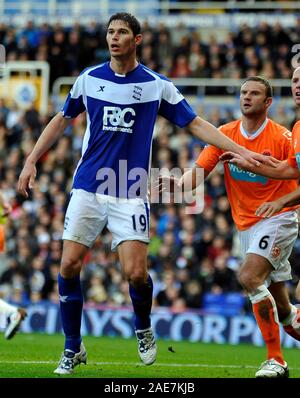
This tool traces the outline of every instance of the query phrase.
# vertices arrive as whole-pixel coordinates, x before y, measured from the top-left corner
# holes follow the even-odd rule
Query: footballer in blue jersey
[[[40,158],[62,134],[70,120],[86,110],[87,126],[83,142],[82,155],[74,174],[74,179],[70,202],[65,217],[63,240],[63,252],[58,280],[61,317],[65,338],[65,347],[57,368],[53,371],[58,374],[71,374],[77,364],[86,363],[87,355],[80,333],[83,301],[80,282],[80,274],[84,257],[105,226],[112,232],[112,249],[117,250],[124,275],[129,283],[129,290],[135,316],[135,331],[138,342],[138,351],[141,361],[148,366],[155,362],[157,349],[150,318],[152,302],[153,283],[147,269],[147,245],[149,241],[149,205],[147,197],[148,172],[151,159],[151,147],[154,125],[158,113],[181,128],[187,126],[192,133],[204,141],[228,151],[236,152],[254,164],[261,162],[273,164],[268,157],[250,151],[233,142],[211,124],[197,116],[180,93],[168,79],[154,72],[137,61],[136,50],[142,39],[140,23],[129,13],[116,13],[108,21],[106,38],[110,54],[110,61],[84,70],[76,81],[68,96],[62,111],[55,115],[44,130],[26,161],[18,182],[18,192],[28,198],[28,189],[32,189],[36,175],[36,163]]]
[[[163,116],[173,123],[181,127],[188,125],[197,116],[182,95],[168,79],[152,71],[141,64],[137,64],[134,69],[125,74],[116,73],[111,67],[110,62],[100,65],[87,69],[78,77],[67,99],[62,111],[65,118],[73,118],[82,112],[86,110],[87,124],[81,158],[75,174],[73,188],[95,193],[99,190],[99,179],[96,174],[104,168],[112,169],[119,181],[120,167],[120,160],[126,160],[128,172],[133,169],[140,168],[148,173],[150,161],[152,139],[155,121],[158,114]],[[118,184],[115,192],[111,191],[110,196],[129,197],[125,186],[120,193]],[[134,180],[128,178],[127,185],[128,191]]]

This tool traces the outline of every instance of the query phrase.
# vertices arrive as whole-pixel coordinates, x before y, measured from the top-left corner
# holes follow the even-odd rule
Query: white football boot
[[[141,361],[146,365],[150,365],[154,363],[156,359],[157,352],[157,348],[155,340],[151,326],[150,328],[143,330],[136,330],[136,335],[138,342],[138,350]]]
[[[16,311],[11,314],[8,318],[8,323],[4,333],[4,337],[7,339],[11,339],[15,335],[19,328],[22,322],[25,318],[27,315],[26,310],[22,308],[17,308]]]
[[[289,376],[289,370],[286,362],[285,361],[284,366],[274,359],[269,359],[262,363],[262,364],[257,372],[256,371],[255,377],[258,378],[288,378]]]
[[[72,374],[74,370],[75,366],[80,365],[78,364],[82,363],[86,364],[87,360],[87,353],[83,344],[82,342],[80,346],[80,351],[77,353],[69,349],[65,349],[62,354],[61,357],[60,361],[57,368],[54,371],[54,373],[62,375],[67,374]]]

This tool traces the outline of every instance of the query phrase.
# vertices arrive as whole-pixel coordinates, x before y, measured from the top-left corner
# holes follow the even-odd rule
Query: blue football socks
[[[129,285],[129,291],[132,302],[135,315],[135,330],[141,330],[148,329],[151,325],[150,316],[152,304],[153,284],[150,274],[148,277],[146,284],[138,289],[136,289],[131,285]]]
[[[74,278],[68,279],[63,278],[59,273],[58,277],[59,295],[61,316],[63,329],[65,334],[65,349],[69,349],[75,352],[80,352],[81,336],[80,332],[81,326],[81,321],[83,302],[83,298],[81,289],[80,278],[79,276]]]

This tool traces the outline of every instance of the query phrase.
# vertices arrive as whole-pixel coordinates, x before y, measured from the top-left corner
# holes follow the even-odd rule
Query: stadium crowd
[[[300,38],[300,17],[296,26],[292,28],[283,28],[278,21],[271,26],[262,21],[256,28],[251,28],[246,24],[235,30],[220,34],[211,34],[209,38],[203,38],[200,31],[181,24],[171,29],[162,24],[154,28],[145,21],[143,27],[143,44],[140,48],[139,58],[143,64],[157,71],[173,78],[177,77],[240,78],[259,74],[268,79],[273,78],[287,78],[291,77],[290,59],[293,55],[291,49],[292,43],[298,43]],[[105,39],[105,31],[106,27],[93,21],[87,26],[81,26],[78,22],[68,28],[58,23],[52,26],[46,23],[35,27],[34,21],[28,21],[24,27],[16,27],[0,23],[0,42],[5,46],[7,60],[31,60],[48,61],[51,68],[51,84],[60,76],[77,76],[86,66],[103,62],[109,57]]]
[[[16,195],[17,181],[25,159],[32,149],[43,128],[55,113],[50,104],[48,116],[41,116],[33,107],[24,111],[0,98],[0,188],[14,208],[6,224],[6,253],[2,255],[0,269],[0,296],[15,303],[26,304],[43,300],[58,302],[57,277],[61,257],[63,224],[75,167],[80,158],[82,139],[85,129],[84,117],[79,116],[66,131],[59,143],[44,156],[38,165],[38,175],[34,189],[27,200]],[[184,206],[175,204],[164,205],[152,204],[149,253],[149,267],[154,283],[154,305],[167,306],[174,310],[179,311],[189,308],[200,309],[206,293],[243,292],[235,276],[241,260],[240,252],[222,177],[222,164],[205,183],[205,207],[201,214],[187,215]],[[229,33],[225,41],[220,44],[213,35],[208,43],[204,42],[199,33],[181,26],[171,32],[163,24],[156,29],[144,24],[144,40],[140,55],[141,62],[171,77],[228,77],[239,78],[260,74],[267,78],[289,78],[291,74],[290,61],[290,46],[300,35],[300,18],[297,28],[287,30],[276,24],[272,27],[262,23],[255,32],[245,25],[238,32]],[[58,24],[51,27],[47,24],[37,27],[31,22],[22,30],[0,24],[0,42],[5,44],[8,60],[47,60],[51,67],[51,82],[60,76],[76,75],[87,65],[102,62],[107,58],[104,27],[93,23],[86,28],[76,25],[67,30]],[[82,282],[85,301],[98,304],[123,305],[130,304],[127,282],[123,280],[117,255],[110,250],[111,238],[108,232],[98,239],[85,260]],[[153,167],[172,169],[178,165],[182,170],[192,166],[204,144],[192,137],[186,129],[173,128],[164,118],[158,118],[153,146]],[[236,116],[230,111],[223,114],[216,108],[204,117],[217,126],[233,120]],[[300,239],[297,240],[291,261],[296,279],[290,283],[291,296],[299,276]],[[278,108],[278,112],[271,117],[290,128],[298,117],[295,112],[288,114]]]
[[[13,302],[25,304],[45,300],[58,302],[57,281],[62,245],[61,240],[64,216],[68,200],[68,195],[72,182],[72,174],[79,159],[82,139],[85,128],[84,117],[77,118],[67,131],[56,147],[48,152],[38,164],[38,177],[30,198],[26,200],[16,195],[17,180],[25,157],[29,153],[48,118],[43,118],[33,109],[22,111],[17,108],[7,108],[4,101],[0,102],[0,163],[1,189],[14,208],[6,225],[6,254],[2,255],[0,275],[0,296]],[[149,253],[149,268],[154,281],[155,304],[159,306],[168,306],[175,310],[182,310],[186,308],[201,308],[203,296],[206,292],[219,293],[236,291],[242,292],[236,278],[236,271],[241,259],[222,176],[222,165],[214,172],[205,184],[205,208],[201,214],[191,215],[186,214],[185,206],[176,204],[163,205],[153,204],[152,208]],[[100,304],[123,305],[129,304],[128,287],[121,274],[117,255],[110,250],[111,237],[108,231],[103,237],[98,239],[86,260],[82,279],[85,301]],[[184,169],[192,166],[203,144],[195,139],[184,129],[174,129],[165,119],[161,118],[157,122],[157,132],[153,146],[153,166],[172,168],[178,166]],[[300,239],[295,248],[294,257],[300,256]],[[299,273],[296,260],[292,262],[296,278]],[[211,121],[220,125],[224,120],[216,120],[216,110]],[[293,293],[294,283],[290,285]]]

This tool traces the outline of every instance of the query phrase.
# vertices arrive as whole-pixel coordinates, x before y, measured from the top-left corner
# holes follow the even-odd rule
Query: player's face
[[[137,35],[136,38],[128,25],[124,21],[118,20],[113,20],[110,24],[107,30],[106,40],[107,40],[109,50],[112,57],[118,58],[122,58],[127,57],[133,54],[135,55],[136,47],[140,41],[141,35]]]
[[[266,87],[262,83],[253,81],[248,81],[242,85],[240,93],[240,105],[241,111],[244,116],[248,116],[259,115],[265,113],[267,109],[270,105],[273,99],[266,97]]]
[[[292,77],[292,81],[291,85],[293,98],[297,106],[300,106],[300,68],[297,68],[294,72]]]

